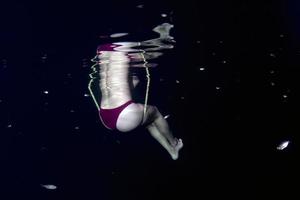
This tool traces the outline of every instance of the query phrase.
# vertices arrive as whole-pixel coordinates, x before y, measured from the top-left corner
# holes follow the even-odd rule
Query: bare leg
[[[173,160],[174,160],[178,159],[178,155],[179,151],[183,146],[182,140],[174,137],[169,127],[167,122],[163,117],[156,107],[152,106],[147,106],[147,111],[145,116],[144,117],[143,124],[147,125],[147,128],[151,135],[153,137],[166,149],[171,156]]]

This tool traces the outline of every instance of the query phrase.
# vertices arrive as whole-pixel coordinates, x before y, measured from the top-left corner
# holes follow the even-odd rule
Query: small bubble
[[[53,190],[57,189],[57,186],[50,184],[45,184],[47,185],[41,184],[41,188],[42,187],[49,190]]]
[[[45,62],[47,58],[47,54],[43,54],[43,56],[41,58],[42,62]]]
[[[128,33],[115,33],[110,35],[111,38],[115,38],[122,37],[128,35]]]
[[[283,38],[285,36],[282,34],[280,34],[280,37]]]
[[[220,87],[216,87],[216,90],[220,90],[221,88]]]
[[[180,98],[183,100],[186,98],[183,96]]]
[[[167,14],[163,13],[160,15],[163,17],[167,17]]]
[[[81,127],[77,126],[73,128],[76,130],[79,130],[80,128]]]
[[[140,9],[144,8],[144,5],[142,4],[135,6]]]
[[[271,86],[275,86],[275,83],[273,82],[270,83]]]
[[[285,98],[289,97],[285,94],[283,96],[283,98],[287,99]]]
[[[49,94],[49,91],[46,90],[42,92],[45,94]]]
[[[291,141],[284,141],[282,142],[277,146],[277,150],[283,150],[288,147],[288,146],[290,142]]]
[[[90,97],[90,95],[86,93],[85,92],[84,97]]]
[[[276,72],[274,70],[270,70],[270,74],[274,74]]]
[[[166,115],[165,117],[164,115],[164,119],[166,119],[170,117],[170,115]]]
[[[10,125],[7,125],[7,128],[12,128],[12,124],[8,124]]]
[[[198,69],[201,71],[204,71],[205,69],[206,68],[202,67]]]
[[[274,58],[277,56],[273,53],[270,53],[269,55]]]
[[[179,84],[181,82],[178,80],[176,80],[176,83]]]
[[[225,60],[223,60],[222,63],[225,64],[228,62]]]

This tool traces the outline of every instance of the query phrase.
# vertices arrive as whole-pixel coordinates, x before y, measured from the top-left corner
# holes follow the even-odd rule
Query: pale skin
[[[100,67],[100,83],[101,94],[100,108],[112,109],[122,105],[132,99],[129,81],[129,60],[128,56],[125,52],[107,51],[100,52],[99,58],[103,61],[99,63]],[[117,121],[117,129],[122,132],[127,132],[133,129],[135,120],[141,120],[141,125],[144,125],[152,137],[159,142],[170,155],[173,160],[177,160],[179,156],[179,151],[183,146],[182,140],[174,137],[167,122],[159,111],[155,106],[147,105],[145,115],[144,112],[144,104],[132,103],[121,112]],[[134,77],[133,82],[134,87],[138,84],[138,79]]]

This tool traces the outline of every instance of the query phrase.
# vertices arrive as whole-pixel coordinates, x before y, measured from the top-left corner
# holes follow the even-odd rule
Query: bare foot
[[[179,139],[175,138],[175,142],[176,141],[172,146],[171,148],[172,148],[169,152],[173,160],[177,160],[179,156],[179,150],[183,147],[183,143],[181,139]]]

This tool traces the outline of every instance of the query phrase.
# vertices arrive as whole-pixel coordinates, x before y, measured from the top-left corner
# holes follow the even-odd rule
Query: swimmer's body
[[[167,122],[155,106],[145,105],[139,103],[135,103],[132,98],[129,80],[129,64],[130,56],[125,52],[115,51],[102,45],[97,48],[97,56],[99,61],[100,71],[99,69],[100,77],[99,85],[101,92],[101,97],[99,109],[99,113],[102,123],[106,128],[123,132],[131,131],[142,125],[146,127],[149,132],[168,152],[174,160],[178,159],[179,151],[183,146],[182,140],[174,137],[169,127]],[[146,106],[146,111],[144,114],[144,106]]]

